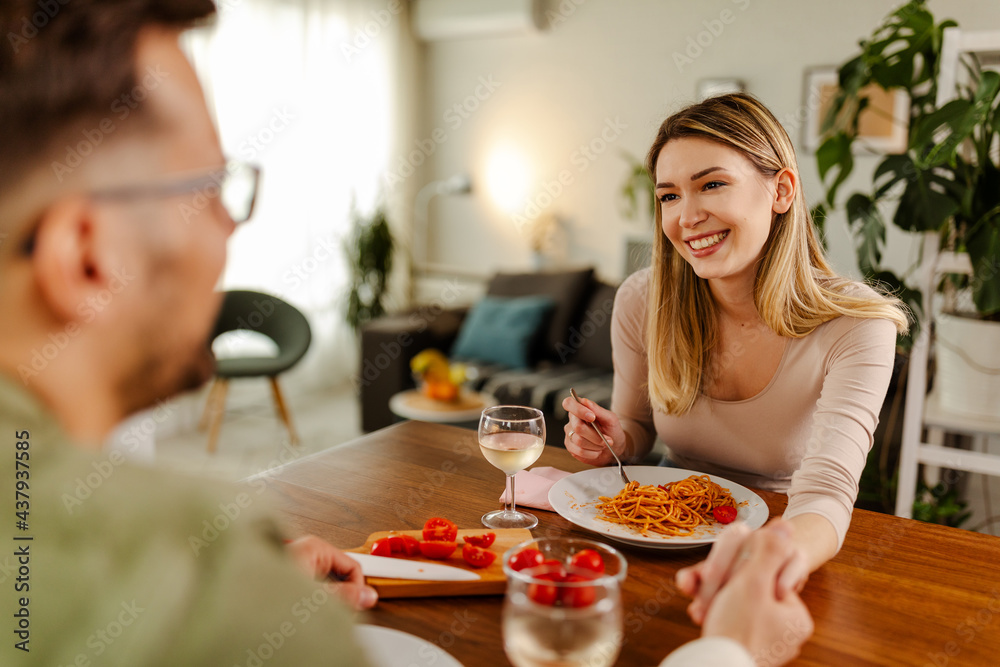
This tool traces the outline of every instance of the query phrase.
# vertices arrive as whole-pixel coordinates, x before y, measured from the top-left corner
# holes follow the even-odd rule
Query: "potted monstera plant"
[[[954,98],[941,106],[936,105],[944,30],[958,25],[949,19],[936,24],[924,0],[914,0],[891,13],[870,37],[860,42],[860,52],[839,68],[839,87],[824,123],[825,139],[815,154],[827,194],[819,215],[836,205],[839,189],[853,170],[860,114],[868,107],[868,86],[905,91],[909,98],[907,150],[883,156],[874,173],[870,191],[850,194],[844,205],[856,244],[858,264],[868,280],[895,288],[919,317],[917,323],[926,326],[933,314],[920,312],[921,296],[918,290],[881,264],[888,223],[908,232],[933,232],[941,248],[969,254],[973,275],[946,276],[939,289],[953,295],[956,289],[971,293],[970,305],[963,310],[960,299],[943,300],[946,312],[937,319],[938,379],[949,377],[949,387],[979,387],[978,396],[949,397],[951,404],[1000,415],[1000,388],[989,397],[982,395],[984,383],[1000,382],[991,354],[1000,349],[1000,155],[996,147],[1000,130],[1000,73],[981,69],[974,58],[963,62],[970,84],[959,86]],[[955,380],[955,373],[983,373],[977,381]]]

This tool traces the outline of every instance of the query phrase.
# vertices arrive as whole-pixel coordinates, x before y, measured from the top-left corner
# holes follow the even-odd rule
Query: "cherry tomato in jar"
[[[592,586],[565,586],[560,588],[559,593],[559,599],[562,605],[576,608],[589,606],[595,602],[596,598],[596,589]],[[583,582],[592,580],[591,577],[570,573],[564,579],[565,582]]]
[[[513,570],[518,571],[539,566],[543,563],[545,559],[542,553],[538,549],[530,548],[525,548],[513,555],[508,562],[509,567]]]
[[[600,554],[595,549],[585,549],[575,553],[571,558],[570,563],[571,568],[578,570],[584,570],[600,574],[605,573],[605,564]]]

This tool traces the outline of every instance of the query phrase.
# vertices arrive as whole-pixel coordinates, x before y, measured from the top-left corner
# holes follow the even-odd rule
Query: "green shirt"
[[[352,618],[346,608],[320,585],[305,578],[286,555],[262,482],[255,486],[231,486],[127,464],[119,453],[92,453],[72,445],[49,412],[13,379],[0,376],[0,495],[0,614],[2,618],[0,660],[1,665],[77,666],[98,665],[153,666],[272,667],[276,665],[362,665],[366,662],[352,635]]]

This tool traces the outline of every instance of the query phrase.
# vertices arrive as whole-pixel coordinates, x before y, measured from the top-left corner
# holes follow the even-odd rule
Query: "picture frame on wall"
[[[858,140],[854,142],[854,152],[864,154],[878,154],[901,153],[906,151],[908,142],[909,102],[907,94],[901,90],[884,90],[876,85],[869,85],[860,93],[869,98],[869,105],[859,117]],[[822,125],[830,109],[838,87],[838,71],[836,67],[818,67],[807,69],[805,74],[803,104],[805,111],[805,121],[802,127],[802,143],[805,151],[814,153],[826,138],[822,132]]]

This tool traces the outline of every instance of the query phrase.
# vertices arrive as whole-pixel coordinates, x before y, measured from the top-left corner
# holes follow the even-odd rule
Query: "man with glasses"
[[[248,665],[363,664],[341,596],[360,608],[376,601],[354,562],[323,541],[310,537],[286,546],[262,499],[244,490],[132,466],[101,448],[110,430],[127,415],[205,382],[214,373],[209,341],[222,298],[215,288],[224,266],[227,238],[252,212],[258,178],[256,167],[226,162],[194,72],[178,46],[178,32],[215,12],[212,0],[5,0],[0,9],[0,329],[0,488],[5,489],[0,554],[0,614],[5,620],[0,665]],[[314,576],[339,575],[344,584],[315,584],[295,569],[295,559]]]

